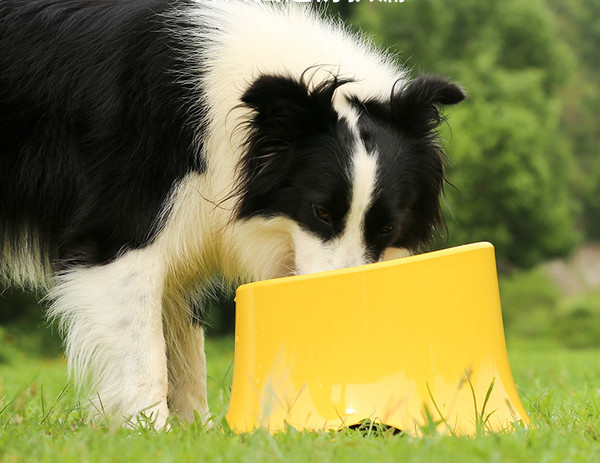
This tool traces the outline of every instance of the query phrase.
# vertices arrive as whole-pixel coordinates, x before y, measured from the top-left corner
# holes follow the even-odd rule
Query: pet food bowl
[[[247,432],[263,426],[273,432],[292,428],[300,430],[323,430],[349,427],[367,420],[417,435],[432,426],[439,432],[459,435],[487,431],[510,430],[516,422],[527,426],[528,418],[517,393],[509,365],[504,335],[493,246],[487,242],[468,245],[396,260],[335,271],[270,280],[240,286],[237,291],[235,350],[233,381],[227,420],[234,432]]]

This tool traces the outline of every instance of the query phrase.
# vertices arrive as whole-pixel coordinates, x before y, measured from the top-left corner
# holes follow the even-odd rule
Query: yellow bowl
[[[240,286],[237,291],[235,351],[233,382],[227,420],[233,431],[245,432],[262,427],[274,432],[290,427],[301,430],[337,429],[369,420],[387,425],[415,435],[432,426],[442,433],[463,434],[511,429],[515,423],[528,424],[528,418],[517,393],[509,365],[504,336],[493,246],[487,242],[468,245],[396,260],[336,271],[271,280]]]

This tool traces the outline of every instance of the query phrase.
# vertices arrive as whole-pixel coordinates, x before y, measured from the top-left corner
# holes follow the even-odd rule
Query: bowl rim
[[[334,270],[299,275],[295,275],[276,278],[247,283],[240,285],[237,290],[254,289],[262,288],[266,286],[288,284],[315,279],[329,278],[393,267],[442,258],[483,249],[494,249],[493,243],[485,241],[465,244],[439,250],[422,253],[400,258],[357,266]]]

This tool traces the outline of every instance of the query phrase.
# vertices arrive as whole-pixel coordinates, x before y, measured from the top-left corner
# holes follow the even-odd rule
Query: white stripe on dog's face
[[[366,243],[364,237],[364,226],[365,216],[372,201],[376,183],[377,167],[377,158],[374,154],[368,153],[362,142],[357,141],[353,155],[353,159],[350,176],[352,192],[350,206],[342,233],[331,240],[325,241],[313,234],[299,227],[293,234],[295,252],[296,252],[295,260],[296,274],[302,274],[331,270],[360,265],[368,263]]]

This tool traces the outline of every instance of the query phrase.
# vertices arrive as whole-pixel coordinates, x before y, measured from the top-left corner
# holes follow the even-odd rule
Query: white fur
[[[76,270],[59,276],[58,283],[49,294],[54,303],[50,310],[50,316],[59,319],[63,330],[66,334],[66,353],[69,360],[69,367],[79,385],[84,384],[90,374],[94,393],[90,399],[97,413],[118,413],[126,419],[134,417],[143,412],[155,419],[158,425],[163,426],[168,416],[167,399],[167,369],[161,305],[165,271],[163,261],[148,250],[130,252],[108,265]]]
[[[51,284],[50,271],[50,264],[47,258],[42,254],[40,244],[37,236],[31,236],[26,230],[22,230],[19,235],[18,249],[13,248],[9,245],[10,241],[7,236],[3,241],[4,245],[0,252],[0,281],[3,279],[11,280],[17,286],[43,289],[47,287]]]
[[[403,258],[407,257],[411,255],[411,253],[408,249],[404,248],[397,248],[389,247],[391,248],[387,248],[381,260],[383,261],[388,260]]]

